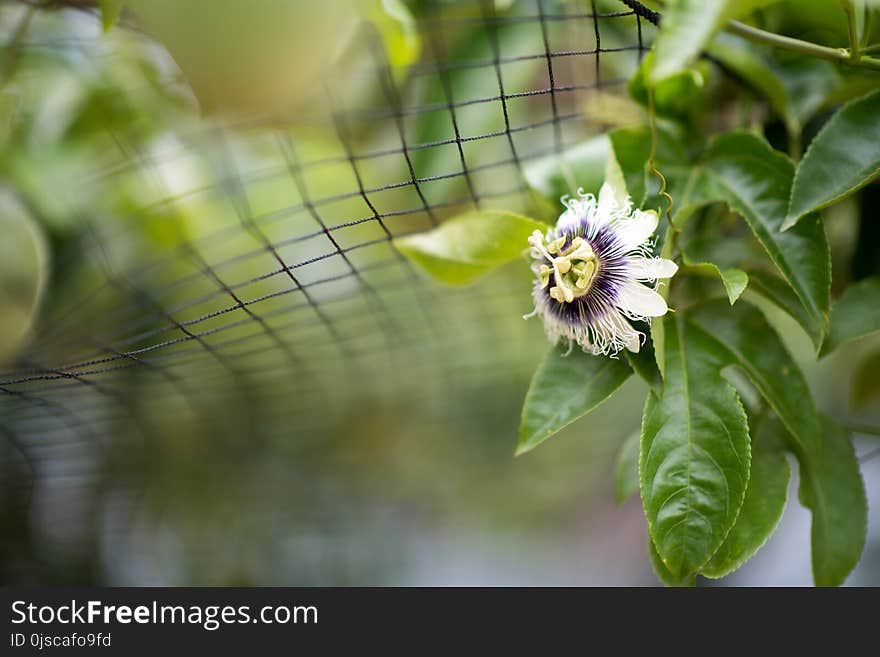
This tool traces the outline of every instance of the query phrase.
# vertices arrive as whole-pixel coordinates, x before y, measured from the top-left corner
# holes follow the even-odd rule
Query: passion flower
[[[631,199],[605,182],[597,197],[579,192],[577,198],[562,198],[566,209],[560,216],[555,227],[543,234],[536,230],[529,238],[532,267],[537,276],[533,289],[534,313],[542,317],[547,336],[555,344],[562,340],[578,344],[585,352],[615,356],[623,348],[638,353],[645,336],[629,322],[646,321],[665,314],[668,309],[665,300],[656,290],[659,279],[671,278],[679,268],[673,261],[652,256],[654,245],[653,235],[658,225],[657,212],[633,209]]]

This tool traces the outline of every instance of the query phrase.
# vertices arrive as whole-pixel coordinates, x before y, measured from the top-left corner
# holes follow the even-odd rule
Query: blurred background
[[[467,288],[443,288],[425,280],[400,257],[390,239],[426,229],[467,208],[506,208],[552,220],[559,211],[546,201],[571,186],[546,173],[588,137],[644,117],[626,96],[626,81],[650,45],[654,27],[619,1],[253,0],[6,1],[0,4],[0,484],[0,581],[5,584],[211,585],[657,585],[647,557],[647,535],[638,497],[617,507],[613,492],[614,460],[623,441],[639,429],[645,388],[634,379],[597,411],[529,455],[513,458],[520,407],[532,370],[548,347],[538,322],[521,319],[531,309],[529,269],[518,262]],[[721,585],[810,584],[809,514],[796,503],[795,481],[781,529],[759,555]],[[793,322],[774,316],[805,366],[821,410],[852,417],[849,369],[880,342],[854,344],[818,364],[810,362],[808,341]],[[868,546],[849,584],[880,584],[880,458],[872,459],[874,444],[859,442],[871,510]],[[877,399],[865,406],[864,418],[878,415]]]

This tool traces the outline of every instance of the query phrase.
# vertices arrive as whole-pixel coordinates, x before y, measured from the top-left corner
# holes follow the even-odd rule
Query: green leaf
[[[623,443],[618,454],[614,472],[615,498],[617,504],[623,504],[639,490],[639,480],[638,467],[640,443],[640,434],[636,432],[628,437]]]
[[[810,338],[818,352],[824,337],[824,331],[822,327],[814,323],[795,293],[785,282],[776,276],[759,270],[749,270],[749,290],[756,292],[766,299],[772,302],[791,316],[804,330]]]
[[[817,441],[820,430],[809,387],[801,371],[761,312],[747,303],[741,303],[730,309],[723,300],[715,300],[691,309],[687,315],[693,331],[701,334],[705,340],[711,341],[722,366],[735,365],[744,372],[775,412],[803,450],[809,450]]]
[[[559,345],[551,349],[533,376],[523,405],[519,433],[519,439],[516,455],[521,455],[531,450],[565,427],[597,407],[619,388],[633,372],[624,360],[588,354],[575,347],[566,355],[569,350],[567,346]]]
[[[657,115],[685,121],[694,110],[696,100],[705,86],[705,80],[703,72],[695,68],[688,68],[668,77],[654,87],[654,108]],[[650,52],[642,61],[635,74],[631,76],[628,85],[628,91],[631,97],[646,108],[650,107],[649,93],[647,83],[647,76],[653,64],[654,53]]]
[[[648,183],[645,165],[650,155],[650,133],[646,127],[638,128],[619,128],[609,133],[612,150],[608,168],[606,172],[606,179],[612,179],[618,184],[622,181],[635,206],[643,208],[648,192]]]
[[[101,12],[102,26],[105,32],[109,30],[118,20],[122,10],[123,6],[125,0],[100,0],[100,8]]]
[[[711,578],[720,578],[736,570],[762,547],[773,533],[781,518],[785,507],[790,476],[790,468],[784,453],[782,438],[785,429],[777,421],[767,418],[760,418],[760,425],[753,438],[752,445],[751,471],[742,508],[736,522],[724,542],[708,563],[700,570],[701,574]]]
[[[662,380],[665,375],[665,333],[663,321],[652,321],[651,326],[651,340],[654,347],[655,361]]]
[[[662,381],[665,376],[665,361],[666,355],[664,321],[652,321],[651,324],[650,338],[654,352],[655,361],[662,385]],[[665,231],[663,246],[661,250],[661,257],[671,260],[674,241],[672,238],[673,228],[670,224]]]
[[[730,7],[735,4],[732,0],[673,0],[664,12],[661,27],[654,46],[655,61],[649,76],[649,83],[654,86],[685,69],[698,55],[703,47],[723,24],[730,13]]]
[[[813,510],[813,546],[814,574],[818,584],[840,583],[857,561],[864,541],[865,509],[863,486],[851,445],[838,428],[817,414],[805,379],[787,351],[758,311],[743,302],[731,309],[721,300],[702,305],[688,312],[688,321],[692,332],[701,332],[704,339],[715,341],[721,364],[736,365],[748,376],[788,430],[791,448],[799,460],[802,502]]]
[[[660,30],[654,46],[656,60],[649,75],[649,84],[655,85],[687,68],[695,59],[718,30],[730,19],[751,14],[755,9],[771,4],[777,0],[672,0],[664,11]]]
[[[500,211],[471,211],[458,216],[429,231],[394,239],[395,246],[415,264],[435,279],[448,284],[459,285],[470,283],[496,267],[519,257],[528,247],[528,237],[536,230],[543,232],[548,228],[545,224],[517,214]]]
[[[792,188],[788,216],[782,228],[787,229],[797,224],[802,217],[825,207],[843,198],[880,175],[880,89],[862,98],[846,104],[829,120],[813,140],[797,168]]]
[[[824,356],[830,353],[843,343],[875,333],[880,331],[880,277],[871,277],[850,285],[832,307],[828,337],[822,347],[820,355]]]
[[[784,220],[794,167],[787,157],[771,148],[765,141],[750,133],[736,132],[723,135],[714,142],[698,166],[694,168],[681,205],[691,208],[722,200],[735,212],[742,216],[779,271],[798,297],[816,331],[824,332],[828,315],[830,287],[830,253],[822,222],[818,216],[812,215],[784,234],[779,231]]]
[[[799,494],[802,504],[811,510],[813,515],[811,535],[814,581],[819,586],[836,586],[842,583],[858,561],[864,546],[867,526],[867,505],[864,487],[855,454],[847,433],[828,418],[822,417],[821,441],[816,450],[801,462],[801,480]]]
[[[735,390],[721,375],[720,370],[724,361],[713,342],[687,324],[679,312],[677,317],[667,316],[663,322],[665,337],[665,377],[662,397],[649,393],[643,420],[640,459],[640,488],[651,537],[663,562],[677,580],[699,571],[721,545],[735,521],[743,500],[749,475],[750,448],[746,415]]]
[[[586,191],[597,194],[604,180],[606,163],[610,152],[610,143],[607,135],[600,135],[588,139],[558,154],[553,154],[531,162],[524,167],[524,174],[529,185],[542,195],[555,201],[567,194],[575,194],[580,186]]]
[[[724,286],[730,305],[734,304],[747,287],[749,280],[748,274],[737,268],[721,269],[713,263],[709,262],[692,262],[685,256],[683,259],[688,268],[715,276],[719,278]]]
[[[658,367],[651,334],[649,333],[646,337],[645,342],[637,353],[625,351],[625,356],[635,373],[641,377],[651,388],[658,392],[662,389],[662,376]]]
[[[632,128],[620,128],[609,132],[612,156],[609,160],[609,166],[606,172],[606,179],[622,179],[627,191],[636,207],[643,208],[657,183],[656,178],[648,171],[647,166],[651,148],[651,134],[648,126],[640,126]],[[680,165],[689,159],[683,149],[683,141],[676,132],[658,128],[656,161],[662,168],[665,163],[675,163]]]
[[[649,537],[649,553],[651,562],[655,572],[660,582],[669,587],[694,587],[696,583],[696,578],[695,574],[688,575],[683,578],[676,578],[669,570],[663,562],[658,553],[653,541]]]

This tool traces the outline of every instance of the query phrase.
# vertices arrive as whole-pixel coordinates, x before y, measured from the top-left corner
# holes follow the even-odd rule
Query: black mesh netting
[[[380,422],[374,408],[418,408],[419,422],[455,422],[456,415],[490,423],[519,402],[530,370],[546,347],[539,323],[520,319],[530,308],[528,267],[514,264],[467,288],[444,288],[426,280],[394,250],[393,237],[422,231],[468,208],[501,208],[550,215],[557,210],[540,199],[540,173],[564,158],[567,148],[605,130],[655,28],[637,3],[530,1],[439,4],[417,18],[423,52],[405,72],[390,66],[375,29],[365,23],[356,37],[361,56],[336,69],[294,109],[279,116],[245,120],[201,118],[186,84],[168,56],[133,24],[102,35],[98,18],[90,9],[37,9],[17,54],[20,62],[58,58],[89,69],[95,97],[92,113],[104,128],[77,142],[74,125],[69,167],[50,180],[22,177],[41,200],[30,209],[51,226],[51,276],[32,338],[0,375],[0,435],[4,436],[3,483],[17,509],[37,504],[58,537],[75,536],[91,498],[81,492],[105,486],[107,468],[135,487],[167,435],[187,435],[191,444],[259,445],[285,439],[303,451],[340,423]],[[112,80],[101,63],[133,57],[146,53],[159,64],[147,72],[133,64]],[[53,86],[41,103],[64,102],[64,95]],[[182,446],[181,458],[203,458]]]

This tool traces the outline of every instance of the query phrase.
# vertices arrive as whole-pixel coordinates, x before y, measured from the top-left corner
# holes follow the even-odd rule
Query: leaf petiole
[[[853,58],[851,49],[845,48],[833,48],[763,30],[732,19],[726,26],[727,30],[752,41],[826,60],[874,70],[880,70],[880,59],[869,57]]]

